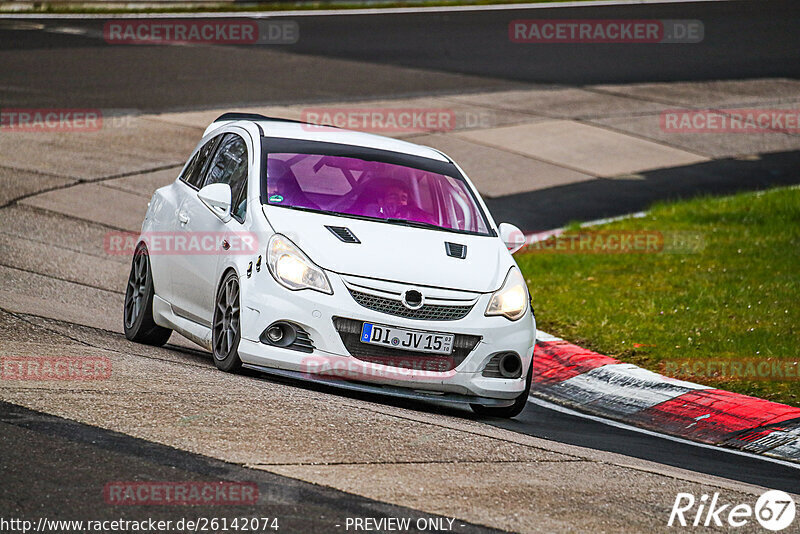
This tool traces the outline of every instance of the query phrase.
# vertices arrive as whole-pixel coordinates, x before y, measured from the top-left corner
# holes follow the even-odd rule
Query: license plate
[[[454,335],[404,329],[370,323],[363,323],[360,341],[363,343],[379,345],[404,350],[440,354],[451,354],[453,349]]]

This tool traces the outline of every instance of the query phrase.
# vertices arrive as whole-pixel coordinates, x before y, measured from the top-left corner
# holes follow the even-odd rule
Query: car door
[[[158,203],[151,206],[153,213],[153,220],[148,229],[147,238],[151,247],[150,258],[156,294],[172,304],[174,297],[172,273],[174,268],[175,252],[173,238],[179,226],[178,213],[188,194],[197,191],[204,178],[204,170],[222,136],[221,135],[204,142],[193,152],[176,181],[162,194],[154,196],[153,202]]]
[[[226,223],[219,219],[198,197],[198,190],[189,191],[178,208],[176,237],[184,236],[181,246],[186,248],[174,256],[172,275],[173,308],[179,315],[209,327],[213,318],[213,305],[219,274],[220,256],[226,253],[225,245],[229,240],[224,237],[231,232],[241,231],[246,209],[246,195],[248,164],[247,146],[243,137],[235,133],[222,134],[215,148],[214,154],[205,165],[203,179],[199,184],[199,190],[209,184],[224,183],[231,187],[231,220]]]

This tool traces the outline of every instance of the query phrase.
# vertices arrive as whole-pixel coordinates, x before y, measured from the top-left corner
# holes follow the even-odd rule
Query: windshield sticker
[[[283,201],[283,196],[276,194],[274,195],[272,195],[269,197],[269,201],[273,203],[279,203]]]

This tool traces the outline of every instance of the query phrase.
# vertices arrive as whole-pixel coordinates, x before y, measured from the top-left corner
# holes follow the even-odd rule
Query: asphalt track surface
[[[347,517],[433,517],[407,508],[386,504],[332,489],[228,463],[6,403],[0,401],[0,476],[4,482],[0,489],[0,510],[5,516],[30,517],[44,516],[53,519],[141,519],[144,512],[155,520],[206,517],[281,517],[281,528],[291,532],[338,531]],[[675,442],[561,413],[530,402],[524,412],[514,420],[486,421],[507,429],[563,443],[607,451],[771,488],[792,492],[798,492],[798,469],[752,457],[747,457]],[[176,482],[214,480],[253,482],[258,484],[263,503],[254,515],[253,508],[229,506],[151,507],[147,510],[108,505],[99,489],[112,480],[168,480]],[[460,409],[392,399],[379,399],[296,382],[299,387],[345,395],[423,411],[447,414],[457,418],[473,416]],[[457,532],[481,532],[494,530],[459,520]]]
[[[792,0],[763,0],[755,2],[712,2],[568,8],[519,9],[382,15],[284,16],[298,22],[300,37],[296,44],[228,47],[192,46],[167,47],[108,45],[102,39],[71,33],[51,33],[65,26],[102,31],[104,20],[41,20],[48,31],[13,30],[33,21],[5,20],[0,27],[0,64],[3,68],[0,102],[5,106],[57,105],[66,107],[125,108],[144,112],[268,103],[272,104],[475,91],[514,87],[520,84],[565,85],[800,76],[800,6]],[[509,42],[508,22],[517,19],[561,19],[572,18],[701,20],[704,27],[704,41],[693,44],[572,44],[528,45]]]
[[[110,480],[168,480],[178,482],[220,480],[257,484],[262,503],[255,514],[251,506],[191,506],[177,511],[174,507],[152,506],[147,515],[157,521],[211,517],[232,519],[238,517],[280,518],[280,532],[329,532],[343,529],[347,517],[399,517],[417,519],[433,516],[266,472],[250,469],[138,439],[125,435],[0,402],[0,431],[3,453],[0,462],[0,476],[4,482],[0,491],[0,516],[33,517],[41,516],[59,520],[116,519],[142,520],[142,511],[109,504],[99,489]],[[457,521],[458,532],[494,532],[496,530]]]
[[[794,1],[745,3],[707,3],[603,8],[547,9],[520,17],[517,10],[473,13],[315,17],[300,17],[302,39],[295,47],[166,47],[110,47],[97,38],[18,27],[18,21],[0,20],[0,100],[4,107],[100,107],[151,111],[205,108],[246,104],[307,102],[500,89],[533,83],[578,85],[587,83],[734,78],[800,75],[800,49],[797,32],[800,10]],[[121,479],[137,474],[152,478],[240,477],[245,469],[0,402],[0,446],[2,450],[0,502],[3,508],[68,518],[103,504],[77,501],[80,491],[71,492],[68,481],[96,487],[116,471]],[[640,192],[618,182],[578,184],[567,190],[554,190],[490,200],[490,207],[498,217],[549,228],[567,221],[634,211],[656,199],[792,183],[788,171],[798,167],[797,153],[785,153],[757,163],[716,162],[715,176],[732,176],[732,180],[680,187],[673,179],[688,170],[654,171],[655,187],[644,186]],[[554,411],[532,404],[514,421],[486,421],[501,427],[546,439],[608,451],[776,489],[798,492],[798,470],[777,463],[674,442]],[[703,20],[707,39],[686,55],[681,45],[593,48],[578,45],[534,50],[507,42],[507,22],[514,18],[662,18]],[[353,515],[415,516],[413,511],[265,473],[246,472],[249,481],[258,478],[260,488],[273,488],[285,498],[280,511],[302,529],[331,528],[331,518]],[[594,202],[577,202],[569,213],[553,206],[556,199],[589,197]],[[460,410],[419,404],[416,408],[466,417]],[[70,25],[98,29],[102,21],[70,21]],[[753,181],[766,173],[758,165],[779,169],[766,181]],[[538,219],[515,220],[524,205]],[[71,50],[88,47],[97,53],[71,54]],[[81,461],[57,462],[59,453]],[[49,20],[41,22],[46,29],[64,24]],[[479,531],[481,527],[463,526],[462,531]],[[167,509],[164,517],[178,513]]]

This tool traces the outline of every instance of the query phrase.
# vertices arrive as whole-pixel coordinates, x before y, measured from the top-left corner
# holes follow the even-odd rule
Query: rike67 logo
[[[792,497],[783,491],[775,490],[770,490],[761,495],[756,501],[755,506],[745,503],[736,504],[721,502],[719,493],[714,493],[711,498],[705,493],[698,499],[691,493],[678,493],[667,524],[670,527],[676,526],[689,527],[717,527],[734,528],[743,527],[749,524],[754,520],[764,528],[771,531],[781,531],[793,524],[796,512],[796,506]]]

